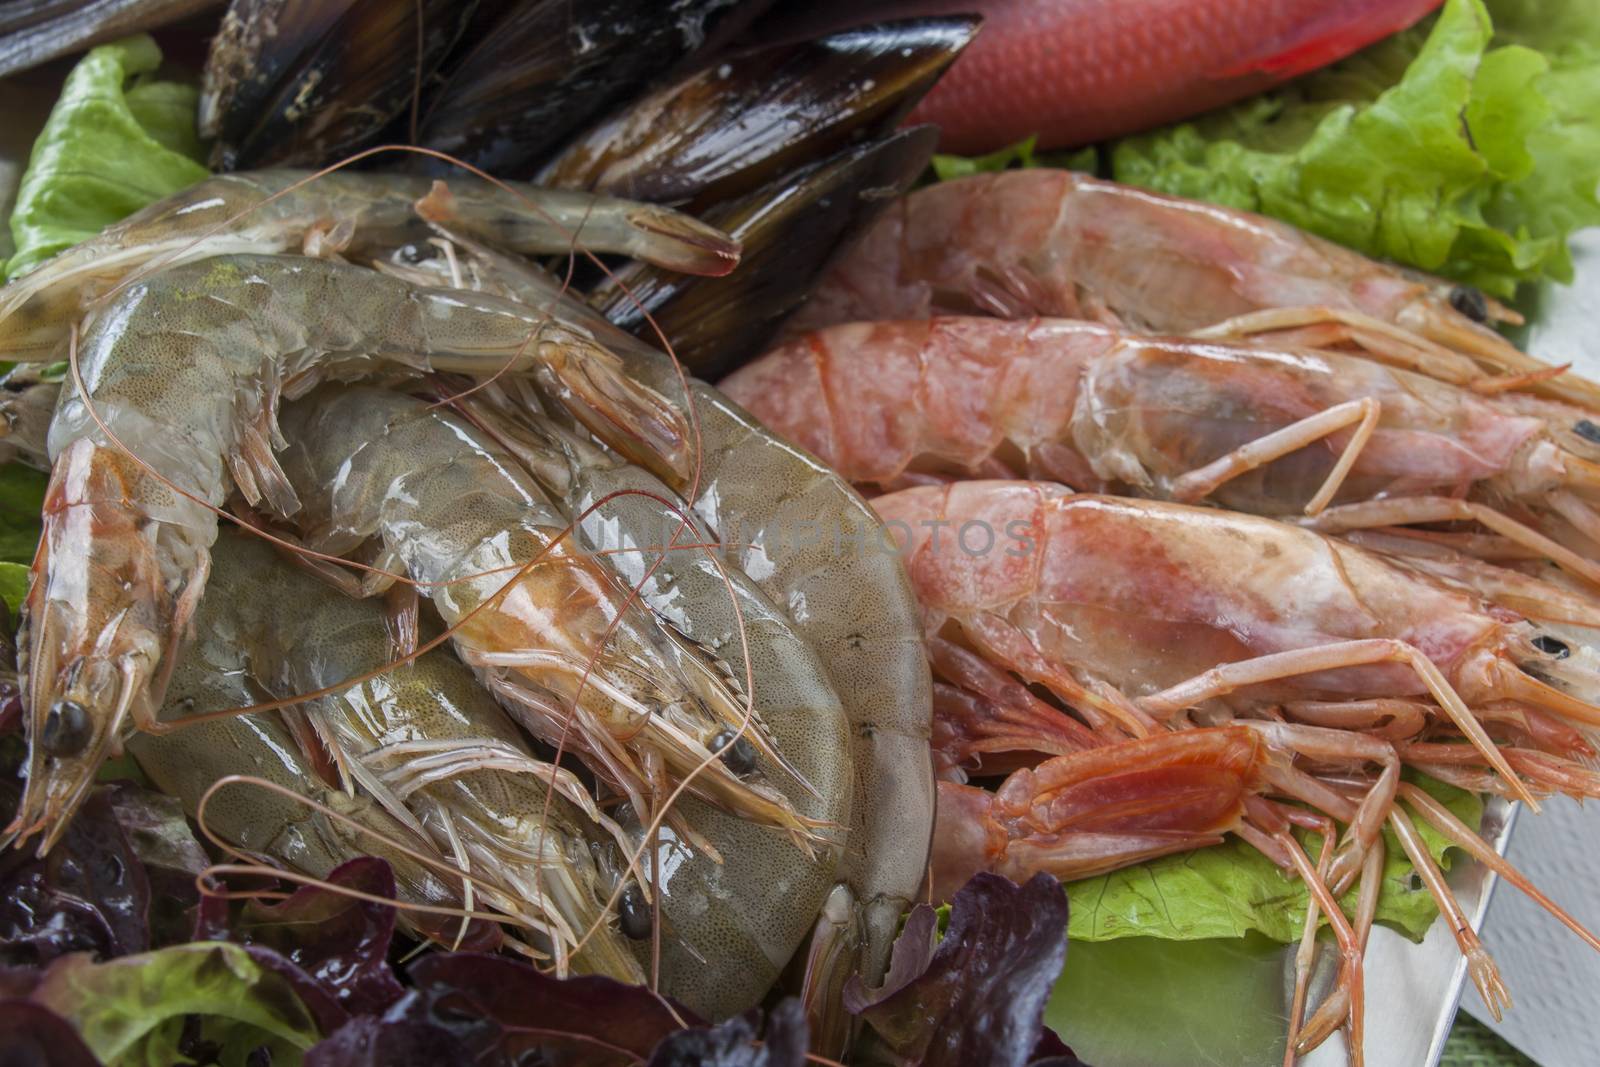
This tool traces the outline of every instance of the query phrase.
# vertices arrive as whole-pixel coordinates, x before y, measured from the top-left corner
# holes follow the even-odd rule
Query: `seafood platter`
[[[0,10],[0,1061],[32,1065],[968,1065],[1147,1067],[1437,1064],[1460,996],[1497,1018],[1514,996],[1477,934],[1491,889],[1528,895],[1575,943],[1600,943],[1567,909],[1593,886],[1536,885],[1503,857],[1513,819],[1600,794],[1600,359],[1592,328],[1528,346],[1529,329],[1600,275],[1575,266],[1569,238],[1600,223],[1600,24],[1583,0],[874,0],[793,5],[760,0],[97,0],[2,0]]]

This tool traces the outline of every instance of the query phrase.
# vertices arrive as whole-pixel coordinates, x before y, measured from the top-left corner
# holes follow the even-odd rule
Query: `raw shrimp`
[[[1328,503],[1428,494],[1454,496],[1475,487],[1492,500],[1515,502],[1543,513],[1600,495],[1600,465],[1584,456],[1598,453],[1573,427],[1513,411],[1469,390],[1350,354],[1143,336],[1111,327],[1067,320],[955,318],[839,325],[791,341],[730,376],[721,386],[775,431],[810,449],[853,481],[892,487],[911,473],[1042,477],[1090,490],[1117,485],[1141,494],[1189,502],[1207,496],[1228,507],[1260,514],[1321,511]],[[1598,583],[1600,566],[1534,536],[1528,541]],[[1404,504],[1390,501],[1387,522],[1404,523]],[[1527,532],[1484,512],[1485,519],[1518,534]]]
[[[816,789],[815,796],[791,786],[785,791],[798,812],[827,822],[826,846],[813,854],[784,836],[686,797],[678,802],[681,815],[724,857],[722,862],[667,835],[656,851],[664,925],[661,952],[661,989],[702,1014],[719,1019],[747,1009],[766,993],[812,927],[835,880],[850,820],[852,785],[849,724],[823,663],[791,622],[745,575],[731,567],[721,568],[703,550],[684,546],[711,542],[713,534],[699,522],[683,531],[670,552],[664,547],[687,511],[670,489],[644,471],[546,423],[544,442],[524,436],[516,451],[575,519],[584,544],[607,557],[660,615],[728,661],[735,679],[745,678],[744,642],[748,642],[754,711],[772,732],[776,745]],[[494,417],[477,403],[488,391],[469,398],[475,415]],[[529,410],[519,403],[510,413]]]
[[[158,789],[180,799],[193,818],[204,796],[219,779],[232,775],[261,778],[345,816],[354,826],[282,795],[243,782],[220,788],[205,805],[205,826],[235,848],[318,879],[354,857],[373,854],[388,862],[394,874],[398,899],[409,903],[449,908],[463,908],[462,881],[449,877],[443,856],[437,870],[392,845],[396,842],[421,855],[435,854],[432,846],[364,796],[352,796],[329,785],[302,751],[277,711],[206,719],[162,735],[138,734],[129,740],[128,750]],[[172,673],[163,719],[170,722],[194,714],[251,706],[270,696],[249,677],[230,614],[234,601],[214,596],[203,603],[197,637]],[[461,922],[401,909],[400,921],[448,945],[460,934]]]
[[[590,848],[602,846],[606,832],[622,837],[571,773],[532,756],[515,728],[468,669],[443,649],[434,649],[403,665],[301,706],[313,729],[364,794],[475,877],[474,896],[500,912],[533,918],[561,972],[601,973],[637,984],[644,976],[608,915]],[[378,602],[354,599],[283,561],[259,538],[237,534],[221,536],[213,549],[214,573],[196,627],[226,632],[242,651],[251,674],[275,698],[316,691],[374,672],[392,660],[390,629]]]
[[[448,187],[414,176],[346,171],[317,175],[307,171],[280,169],[215,176],[148,206],[0,288],[0,350],[11,361],[51,359],[65,341],[70,327],[102,296],[138,269],[177,265],[224,254],[297,252],[356,255],[428,235],[426,215],[506,248],[527,252],[565,252],[574,247],[633,255],[673,270],[723,275],[738,263],[738,245],[719,231],[684,214],[654,205],[510,182],[510,193],[472,176],[451,177]]]
[[[1382,856],[1376,833],[1390,823],[1451,926],[1476,985],[1493,1012],[1505,999],[1497,968],[1461,916],[1460,909],[1395,799],[1400,796],[1455,843],[1479,856],[1592,946],[1600,950],[1600,941],[1425,793],[1399,780],[1396,748],[1382,740],[1344,731],[1272,722],[1241,722],[1231,725],[1164,732],[1059,756],[1011,774],[995,792],[941,782],[933,868],[933,896],[946,900],[975,872],[989,869],[1023,881],[1041,869],[1064,879],[1089,877],[1162,856],[1207,847],[1234,833],[1307,884],[1313,906],[1327,914],[1344,962],[1339,988],[1298,1037],[1302,1054],[1348,1018],[1354,1063],[1362,1060],[1361,946],[1370,923],[1381,862],[1363,865],[1360,915],[1354,930],[1335,901],[1357,877],[1353,865],[1341,879],[1337,858],[1322,871],[1314,870],[1289,831],[1291,824],[1318,830],[1331,841],[1334,822],[1365,826],[1374,838],[1373,855]],[[1362,778],[1354,797],[1296,766],[1297,758],[1313,766],[1337,769],[1342,783],[1366,767],[1382,767],[1376,778]],[[1275,799],[1299,801],[1312,811],[1278,805]],[[1314,936],[1315,918],[1309,918],[1308,938]]]
[[[908,195],[828,270],[808,303],[785,326],[789,335],[851,321],[925,318],[934,313],[983,313],[1011,319],[1037,315],[1106,320],[1168,334],[1211,328],[1230,334],[1285,333],[1298,341],[1353,342],[1384,358],[1462,385],[1493,376],[1539,375],[1553,368],[1522,353],[1485,323],[1517,320],[1513,313],[1473,290],[1387,266],[1274,220],[1209,204],[1170,197],[1069,172],[1042,168],[987,174],[931,185]],[[1600,387],[1569,374],[1528,386],[1593,408],[1600,407]]]
[[[817,984],[832,988],[858,969],[870,983],[880,980],[902,915],[918,896],[924,880],[932,832],[934,787],[930,749],[931,688],[914,598],[901,565],[892,553],[872,550],[884,536],[881,525],[860,497],[833,470],[778,438],[712,387],[691,377],[686,394],[674,365],[663,352],[595,321],[596,336],[624,359],[632,375],[658,389],[697,419],[702,444],[695,511],[725,547],[726,557],[792,620],[796,632],[821,655],[850,723],[854,787],[849,838],[836,889],[819,924]],[[563,304],[557,285],[543,276],[488,250],[474,249],[479,278],[536,307]],[[812,1031],[833,1034],[842,1021],[836,996],[818,1000],[831,1015]]]
[[[1592,687],[1595,678],[1542,647],[1533,625],[1363,549],[1273,520],[1180,505],[1076,494],[1045,482],[965,482],[893,493],[873,501],[880,515],[905,538],[907,566],[923,604],[927,632],[964,643],[993,663],[1056,693],[1109,736],[1149,735],[1195,708],[1207,718],[1218,705],[1243,714],[1287,701],[1336,703],[1408,696],[1432,697],[1435,716],[1454,725],[1516,794],[1531,801],[1531,793],[1470,708],[1509,700],[1586,725],[1600,724],[1600,709],[1563,687]]]
[[[351,377],[380,367],[459,370],[479,374],[531,368],[585,421],[618,442],[623,435],[681,469],[687,444],[676,412],[658,396],[628,379],[586,333],[541,318],[525,306],[487,296],[418,288],[359,267],[300,257],[233,256],[173,268],[129,288],[90,326],[82,341],[73,388],[64,390],[49,432],[53,469],[23,622],[30,769],[23,803],[7,832],[22,838],[43,830],[47,849],[129,720],[152,725],[172,651],[204,587],[208,553],[218,522],[208,505],[220,505],[231,487],[285,515],[299,506],[273,455],[279,393],[309,387],[320,376]]]
[[[710,760],[692,779],[691,791],[728,811],[805,836],[816,823],[800,816],[755,760],[711,760],[725,732],[739,734],[785,776],[795,773],[779,754],[765,724],[757,717],[745,728],[744,704],[723,659],[661,622],[635,599],[611,568],[566,537],[568,520],[508,454],[456,416],[408,396],[378,388],[329,386],[286,406],[281,419],[289,444],[283,469],[305,507],[295,519],[310,544],[325,552],[345,553],[376,536],[382,544],[381,562],[420,581],[449,625],[463,660],[479,670],[492,691],[531,731],[553,745],[567,744],[641,812],[652,812],[668,789]]]

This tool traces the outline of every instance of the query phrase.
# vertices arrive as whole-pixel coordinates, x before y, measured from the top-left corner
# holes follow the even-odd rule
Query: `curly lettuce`
[[[199,92],[194,86],[155,78],[163,54],[149,35],[139,35],[92,49],[70,72],[61,94],[33,148],[10,222],[16,252],[4,265],[3,279],[13,278],[146,205],[207,177],[194,117]]]
[[[1360,251],[1473,283],[1500,296],[1512,296],[1519,283],[1548,278],[1569,283],[1573,270],[1566,239],[1575,230],[1600,222],[1600,22],[1578,4],[1550,0],[1449,0],[1437,19],[1385,40],[1348,60],[1273,92],[1190,122],[1118,142],[1110,151],[1110,173],[1120,181],[1275,216]]]
[[[1299,939],[1309,893],[1302,882],[1284,874],[1267,857],[1233,837],[1220,845],[1155,860],[1095,878],[1069,883],[1066,892],[1073,903],[1068,934],[1075,941],[1109,941],[1131,936],[1183,941],[1243,937],[1255,931],[1281,943]],[[1437,915],[1437,907],[1393,835],[1385,829],[1385,863],[1376,919],[1419,942]],[[1421,777],[1417,783],[1442,801],[1463,822],[1476,827],[1482,815],[1482,804],[1476,795]],[[1421,820],[1414,820],[1434,859],[1448,870],[1452,854],[1447,841]],[[1301,840],[1314,858],[1320,839],[1307,833]],[[1342,902],[1353,914],[1356,893],[1354,888]]]

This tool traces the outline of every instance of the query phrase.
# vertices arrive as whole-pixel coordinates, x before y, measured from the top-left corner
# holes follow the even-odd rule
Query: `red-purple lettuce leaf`
[[[1021,887],[1004,878],[986,873],[975,876],[953,899],[945,936],[937,938],[937,913],[925,904],[914,909],[892,949],[890,970],[883,986],[871,991],[856,977],[845,986],[845,1007],[865,1020],[890,1063],[922,1067],[950,1067],[978,1063],[1002,1067],[1025,1067],[1036,1054],[1062,1056],[1060,1042],[1043,1039],[1042,1011],[1062,968],[1066,950],[1067,900],[1057,880],[1041,873]]]
[[[100,1063],[84,1043],[70,1023],[46,1007],[22,999],[2,999],[0,1003],[0,1064],[4,1067],[100,1067]]]
[[[344,1010],[355,1016],[380,1013],[403,994],[403,989],[386,959],[395,925],[394,907],[358,899],[326,887],[303,886],[282,902],[270,904],[255,899],[247,903],[233,923],[233,940],[269,948],[290,960],[323,986]],[[344,863],[327,876],[330,883],[377,897],[392,898],[396,890],[391,867],[381,858],[361,857]]]
[[[63,836],[45,857],[36,857],[32,848],[0,851],[0,962],[41,965],[69,953],[86,952],[105,957],[141,952],[150,945],[148,924],[151,893],[144,869],[119,824],[106,789],[91,792]],[[0,773],[0,819],[8,821],[20,801],[22,786],[14,773]]]
[[[657,1045],[648,1062],[648,1067],[804,1067],[809,1035],[804,1008],[797,998],[785,998],[769,1014],[764,1039],[757,1040],[760,1013],[758,1009],[711,1027],[680,1030],[666,1037]]]
[[[559,979],[508,957],[463,952],[426,955],[407,970],[417,993],[405,1017],[430,1023],[454,1036],[478,1067],[536,1062],[554,1067],[572,1065],[625,1067],[646,1060],[663,1038],[687,1025],[702,1025],[694,1014],[641,986],[629,986],[598,975]]]
[[[302,1067],[436,1067],[440,1065],[465,1065],[479,1062],[449,1029],[424,1019],[425,1009],[419,1008],[420,996],[413,991],[407,993],[382,1016],[369,1015],[353,1018],[307,1052]]]
[[[194,911],[200,898],[195,879],[211,863],[187,823],[179,800],[123,781],[108,786],[107,795],[119,826],[143,868],[149,887],[149,945],[157,947],[189,940]]]

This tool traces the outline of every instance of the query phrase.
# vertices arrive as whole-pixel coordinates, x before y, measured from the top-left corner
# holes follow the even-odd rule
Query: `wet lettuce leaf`
[[[941,912],[923,903],[912,910],[892,948],[889,972],[880,988],[870,990],[855,976],[844,988],[844,1005],[870,1027],[866,1062],[885,1061],[907,1067],[949,1067],[977,1063],[1003,1067],[1050,1064],[1059,1067],[1081,1066],[1068,1048],[1042,1024],[1045,1006],[1066,959],[1069,904],[1057,880],[1041,873],[1021,887],[998,875],[979,873],[958,892],[949,907],[941,937]]]
[[[154,78],[163,56],[151,37],[140,35],[94,48],[70,71],[63,91],[32,150],[10,222],[16,252],[4,266],[4,279],[23,274],[59,251],[85,239],[140,208],[208,176],[194,120],[198,91],[194,86]]]
[[[4,1063],[9,1067],[100,1067],[99,1062],[69,1023],[47,1008],[21,999],[0,999],[0,1049],[4,1049]]]
[[[1077,941],[1102,941],[1139,936],[1178,940],[1242,937],[1254,930],[1283,943],[1299,939],[1308,897],[1306,888],[1244,842],[1231,837],[1221,845],[1151,861],[1106,875],[1067,884],[1067,893],[1072,902],[1069,936]],[[1437,915],[1436,905],[1391,833],[1385,829],[1386,860],[1376,919],[1419,942]],[[1477,796],[1419,776],[1415,781],[1446,804],[1464,823],[1477,827],[1483,808]],[[1448,870],[1453,852],[1448,843],[1421,819],[1414,820],[1432,855]],[[1312,833],[1300,837],[1314,858],[1320,839]],[[1348,914],[1354,909],[1355,889],[1344,898]]]
[[[264,1047],[269,1062],[278,1065],[296,1064],[320,1036],[317,1021],[288,978],[260,962],[242,946],[224,942],[199,942],[97,963],[86,953],[64,957],[51,964],[28,999],[71,1022],[89,1049],[108,1067],[193,1062],[192,1051],[201,1046],[216,1057],[211,1062],[242,1065]],[[199,1025],[187,1021],[198,1015]]]
[[[142,865],[117,820],[108,788],[97,789],[88,797],[60,841],[45,857],[35,857],[33,848],[0,851],[0,963],[38,966],[72,953],[90,953],[102,957],[142,952],[149,948],[150,885]],[[21,783],[8,759],[0,783],[0,812],[8,822],[21,797]]]
[[[327,990],[343,1009],[353,1014],[378,1014],[401,997],[404,991],[386,959],[397,918],[393,907],[358,899],[322,886],[303,886],[276,905],[252,899],[231,925],[233,940],[268,947],[293,962]],[[343,864],[328,875],[329,883],[378,897],[392,898],[396,892],[392,870],[383,859],[361,856]]]
[[[1574,229],[1600,223],[1600,23],[1582,0],[1450,0],[1437,18],[1395,36],[1347,60],[1276,91],[1190,122],[1119,142],[1110,153],[1112,175],[1121,181],[1275,216],[1361,251],[1467,281],[1501,296],[1513,296],[1518,283],[1547,277],[1569,283],[1573,270],[1565,239]]]
[[[32,560],[41,530],[40,517],[48,479],[44,473],[16,463],[0,466],[0,562],[26,564]],[[4,572],[0,570],[0,591],[8,591],[4,578]]]
[[[0,561],[0,599],[14,617],[27,593],[29,568],[26,564],[10,561]]]
[[[685,1029],[670,1035],[657,1045],[646,1067],[805,1067],[809,1033],[805,1011],[799,999],[786,998],[773,1009],[768,1018],[765,1035],[759,1040],[760,1011],[754,1010],[711,1027]]]

